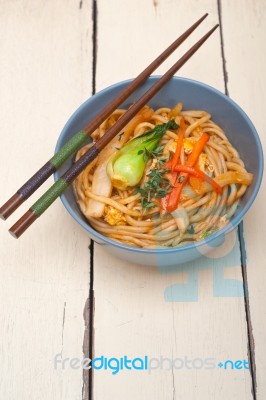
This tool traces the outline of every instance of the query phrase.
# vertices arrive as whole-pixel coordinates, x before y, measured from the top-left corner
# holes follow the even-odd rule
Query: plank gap
[[[89,301],[89,358],[92,360],[94,356],[94,242],[95,241],[91,240],[90,247],[90,278]],[[92,400],[93,398],[93,368],[89,369],[88,390],[88,400]]]
[[[226,95],[229,96],[228,85],[228,74],[226,66],[226,61],[224,47],[223,27],[222,20],[222,11],[221,0],[217,0],[218,15],[220,30],[220,38],[221,48],[222,62],[223,68],[224,86],[224,90]]]
[[[90,255],[90,273],[89,296],[86,302],[84,312],[85,330],[83,348],[84,357],[92,360],[94,355],[94,242],[91,238],[89,249]],[[96,94],[96,78],[97,56],[97,28],[98,24],[97,17],[98,12],[97,9],[97,0],[93,0],[92,5],[92,26],[93,24],[92,33],[92,95]],[[91,369],[83,371],[83,377],[82,400],[93,400],[93,372],[92,367]]]
[[[249,301],[248,290],[247,268],[246,255],[245,243],[244,236],[243,232],[244,232],[243,220],[238,227],[238,234],[240,250],[241,258],[241,270],[244,288],[244,299],[246,318],[247,329],[248,339],[248,355],[250,368],[250,372],[252,381],[252,393],[254,400],[257,400],[257,386],[256,373],[255,350],[255,344],[251,319],[251,314]]]
[[[93,46],[93,50],[92,69],[92,94],[96,94],[96,77],[97,61],[98,37],[97,32],[98,34],[98,13],[97,0],[93,0],[92,9],[93,30],[92,36]]]
[[[87,298],[84,308],[83,315],[85,328],[84,332],[83,347],[83,358],[89,358],[90,348],[89,343],[90,345],[90,300],[91,299]],[[88,370],[84,369],[83,370],[83,379],[82,396],[82,400],[88,400],[89,398],[89,374]]]
[[[244,293],[244,302],[246,318],[247,331],[248,341],[247,346],[250,369],[251,380],[252,388],[252,395],[254,400],[257,400],[257,392],[256,375],[255,352],[255,347],[254,338],[252,332],[252,326],[250,308],[248,296],[248,287],[246,267],[246,257],[245,242],[243,232],[243,222],[241,222],[237,228],[240,251],[241,271],[243,283]],[[224,90],[226,95],[229,96],[228,81],[228,72],[226,66],[226,62],[224,41],[223,32],[222,11],[222,7],[221,0],[217,0],[218,15],[220,28],[220,36],[221,50],[223,70],[224,82]]]
[[[90,309],[90,313],[89,318],[90,322],[89,337],[89,358],[93,360],[94,352],[94,242],[95,241],[91,240],[90,247],[90,289],[89,293]],[[92,95],[96,94],[96,82],[97,60],[97,43],[98,39],[97,35],[98,31],[98,17],[97,0],[93,0],[92,7],[93,32],[92,35]],[[92,400],[94,396],[93,395],[93,370],[92,367],[89,371],[89,378],[88,385],[89,383],[88,394],[88,400]]]

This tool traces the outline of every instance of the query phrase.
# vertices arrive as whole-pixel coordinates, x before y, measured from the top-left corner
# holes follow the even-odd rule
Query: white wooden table
[[[266,273],[264,242],[266,232],[265,181],[257,199],[244,221],[244,236],[240,247],[237,235],[233,248],[222,258],[200,260],[180,268],[162,271],[123,262],[109,255],[104,248],[96,244],[92,245],[86,234],[69,216],[59,201],[19,240],[14,240],[6,231],[28,207],[28,202],[6,223],[1,222],[0,231],[1,238],[0,399],[72,400],[83,399],[161,399],[208,400],[265,399]],[[157,72],[161,73],[193,42],[217,22],[222,26],[178,74],[205,82],[230,95],[248,114],[254,123],[265,147],[266,61],[265,51],[266,33],[266,0],[133,0],[35,0],[0,0],[0,22],[1,200],[2,204],[52,153],[59,133],[72,112],[91,94],[115,82],[135,76],[173,40],[204,13],[209,11],[209,17],[193,36]],[[72,368],[67,360],[64,370],[54,359],[76,358],[82,361],[83,355],[93,357],[148,357],[154,359],[152,371],[121,371],[114,376],[110,370],[95,371],[91,374],[81,368]],[[155,366],[160,357],[177,359],[172,369],[166,360],[161,370]],[[224,367],[225,360],[242,360],[242,364],[228,364]],[[211,359],[216,366],[207,370],[206,359]],[[244,360],[249,363],[249,369],[244,367]],[[247,296],[242,295],[244,283]],[[38,198],[42,188],[32,198]]]

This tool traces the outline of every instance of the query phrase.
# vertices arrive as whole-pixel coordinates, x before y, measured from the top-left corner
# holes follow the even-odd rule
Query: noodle
[[[180,219],[171,212],[162,212],[157,200],[152,208],[143,208],[141,192],[135,193],[135,187],[129,187],[125,190],[117,189],[111,186],[111,193],[104,195],[92,191],[95,170],[108,160],[102,154],[95,160],[78,176],[73,185],[75,196],[82,212],[92,227],[102,234],[118,242],[132,246],[146,248],[161,248],[178,247],[204,239],[226,225],[237,210],[239,200],[244,194],[252,179],[252,175],[248,173],[237,151],[228,140],[224,131],[211,120],[211,116],[208,112],[200,110],[182,110],[182,103],[178,103],[173,109],[165,107],[154,110],[146,107],[131,121],[120,135],[122,139],[116,139],[114,143],[120,143],[122,147],[132,139],[141,135],[152,129],[157,125],[165,123],[174,118],[178,125],[182,118],[186,125],[183,142],[180,154],[180,165],[186,165],[186,161],[195,143],[201,136],[203,132],[209,135],[209,139],[198,159],[197,168],[209,176],[223,187],[222,195],[217,193],[211,184],[189,176],[187,183],[183,187],[178,207],[187,221],[180,224]],[[169,159],[174,152],[179,135],[179,131],[166,130],[159,144],[162,149],[161,156]],[[92,134],[94,141],[105,134],[108,129],[124,114],[126,110],[118,109]],[[150,179],[149,174],[157,165],[158,160],[153,156],[147,163],[142,179],[138,186],[142,187]],[[90,205],[91,201],[103,204],[104,210],[99,218],[90,213]],[[76,161],[87,151],[92,144],[83,147],[76,155]],[[117,150],[108,148],[108,157]]]

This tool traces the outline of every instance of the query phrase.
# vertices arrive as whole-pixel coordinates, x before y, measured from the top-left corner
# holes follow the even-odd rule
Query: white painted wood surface
[[[150,374],[121,372],[114,377],[108,372],[94,373],[95,385],[95,399],[119,398],[190,399],[252,399],[250,374],[246,371],[223,371],[217,365],[221,359],[246,359],[248,345],[244,301],[243,297],[214,297],[212,280],[219,268],[227,267],[231,278],[242,281],[239,247],[237,242],[234,251],[224,259],[213,260],[203,259],[187,265],[182,269],[172,270],[165,274],[155,268],[146,268],[124,263],[110,256],[102,247],[95,246],[95,276],[94,280],[95,294],[95,355],[104,355],[120,357],[125,353],[132,357],[147,354],[151,357],[184,358],[215,358],[216,366],[214,370],[179,369],[171,371],[155,370]],[[156,55],[193,21],[206,11],[210,11],[210,19],[199,29],[198,36],[218,21],[217,1],[198,2],[193,0],[184,2],[169,1],[147,2],[137,1],[133,2],[115,1],[116,7],[107,0],[100,0],[98,8],[98,56],[96,82],[97,90],[115,81],[134,76]],[[219,33],[216,33],[180,72],[180,75],[204,81],[223,91],[224,84]],[[189,276],[196,280],[199,275],[198,289],[200,293],[198,299],[191,302],[166,302],[164,297],[171,285],[187,282]],[[112,73],[106,73],[106,65],[112,56]],[[181,52],[177,51],[167,64],[169,65]],[[159,68],[160,72],[167,70],[164,66]],[[199,36],[189,39],[190,44]]]
[[[89,291],[89,240],[81,229],[72,221],[59,202],[18,242],[7,233],[7,229],[30,206],[32,199],[6,222],[1,221],[1,253],[0,266],[1,270],[0,293],[1,314],[0,321],[0,374],[0,398],[8,400],[19,399],[81,399],[82,385],[82,373],[68,369],[64,371],[54,369],[54,356],[59,353],[64,357],[74,356],[82,358],[82,346],[84,331],[83,310]],[[80,11],[78,1],[0,1],[0,46],[1,50],[0,73],[1,143],[0,149],[1,169],[1,204],[39,167],[52,155],[58,135],[69,116],[91,92],[92,49],[91,44],[91,1],[84,1]],[[51,185],[52,179],[44,187]],[[41,190],[33,198],[38,198]]]
[[[265,53],[266,31],[265,27],[266,9],[266,1],[239,0],[232,2],[227,0],[223,2],[222,11],[224,22],[225,53],[227,62],[228,78],[228,87],[230,96],[244,108],[257,128],[265,151],[266,142],[265,125],[266,79],[266,57]],[[266,231],[266,211],[265,202],[266,198],[265,175],[260,192],[244,223],[244,233],[247,255],[247,271],[249,299],[255,351],[257,387],[257,399],[266,399],[266,392],[265,373],[266,369],[265,350],[266,318],[265,306],[266,294],[266,268],[264,242]]]
[[[200,400],[265,399],[264,361],[266,324],[264,308],[266,276],[261,245],[265,192],[264,187],[245,221],[245,234],[248,259],[248,275],[249,297],[256,353],[257,397],[252,394],[252,383],[248,370],[224,370],[217,367],[218,361],[247,359],[248,343],[245,305],[241,290],[242,277],[238,241],[230,254],[221,260],[206,259],[175,269],[161,271],[123,262],[109,255],[103,246],[95,245],[94,264],[95,314],[94,321],[94,355],[108,357],[139,356],[198,359],[214,358],[216,369],[192,369],[154,370],[150,373],[123,371],[114,376],[110,371],[94,371],[93,399],[171,399]],[[89,264],[88,238],[57,202],[20,241],[14,241],[5,231],[29,205],[24,206],[7,222],[1,224],[0,359],[0,397],[7,399],[82,399],[82,370],[54,370],[54,356],[62,351],[62,357],[81,357],[84,331],[83,310],[89,291]],[[58,134],[71,113],[91,93],[92,73],[92,1],[16,1],[0,0],[0,71],[2,142],[9,144],[0,147],[2,193],[1,203],[52,153]],[[98,0],[96,90],[113,83],[134,76],[195,20],[207,11],[210,15],[204,24],[157,72],[162,73],[196,39],[219,20],[216,0],[178,2],[174,0]],[[265,99],[265,45],[265,0],[222,0],[222,18],[229,93],[248,113],[257,127],[265,144],[263,119]],[[224,83],[220,36],[218,30],[178,75],[203,81],[223,91]],[[185,302],[181,286],[175,288],[170,285],[186,284],[190,279],[191,285],[184,290],[192,296]],[[175,293],[180,296],[179,301],[166,301],[165,297]],[[233,288],[239,296],[227,296]]]

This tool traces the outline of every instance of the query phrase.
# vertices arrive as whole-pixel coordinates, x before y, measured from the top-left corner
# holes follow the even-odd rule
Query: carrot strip
[[[178,207],[178,203],[180,198],[183,187],[187,182],[190,175],[186,172],[182,172],[178,177],[170,193],[166,196],[164,201],[162,201],[162,208],[167,211],[170,212],[174,211]],[[185,165],[189,167],[194,167],[197,162],[200,155],[209,139],[209,135],[203,133],[199,140],[195,144],[191,154],[189,156]]]
[[[184,134],[185,134],[186,126],[184,118],[182,117],[180,121],[180,130],[177,143],[176,149],[174,155],[172,159],[172,164],[171,169],[173,173],[174,168],[178,163],[183,144]]]
[[[224,193],[223,192],[223,188],[215,181],[206,174],[196,168],[185,165],[177,165],[174,170],[178,172],[185,172],[196,177],[197,178],[207,182],[212,186],[214,190],[215,190],[220,194]]]
[[[187,181],[189,176],[189,174],[180,174],[178,178],[177,182],[169,194],[166,202],[166,206],[165,210],[169,212],[175,211],[178,206],[178,203],[180,198],[183,187]],[[182,182],[178,182],[179,178],[183,179]]]
[[[174,189],[176,182],[177,178],[179,174],[178,172],[172,172],[165,174],[165,176],[169,181],[171,183],[172,187],[171,194]],[[170,194],[169,192],[166,196],[160,199],[161,201],[161,206],[162,210],[166,210],[167,208],[168,201],[169,201]]]
[[[192,153],[190,154],[186,163],[187,166],[194,167],[197,162],[200,155],[209,139],[209,135],[205,133],[203,133],[199,140],[195,143]]]

